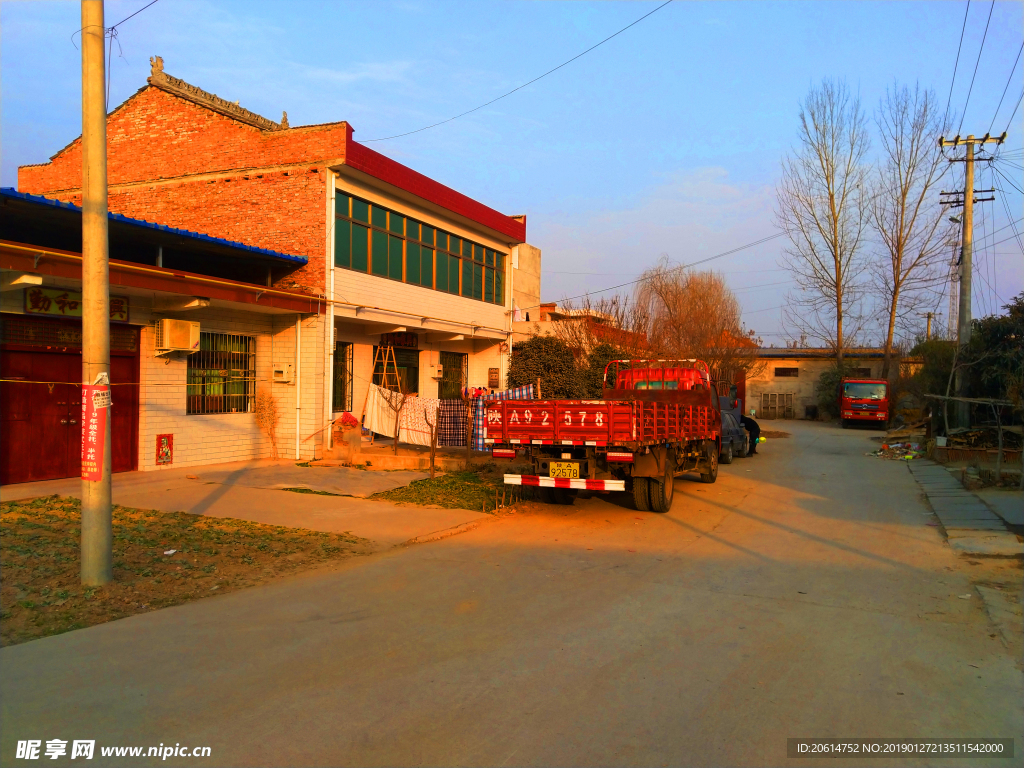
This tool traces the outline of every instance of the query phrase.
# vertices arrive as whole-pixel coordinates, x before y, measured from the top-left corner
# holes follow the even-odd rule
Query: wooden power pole
[[[1000,137],[993,137],[987,134],[979,139],[970,134],[965,140],[958,135],[951,140],[939,139],[939,147],[956,147],[964,145],[966,150],[965,158],[951,160],[951,162],[965,162],[965,185],[961,200],[954,199],[942,201],[952,206],[963,206],[962,236],[960,267],[958,322],[958,348],[961,354],[970,340],[971,332],[972,267],[973,247],[973,202],[983,202],[995,198],[975,199],[974,178],[975,146],[991,143],[1000,144],[1007,138],[1005,131]],[[959,427],[970,427],[970,403],[957,401],[957,422]],[[967,397],[967,383],[962,368],[958,368],[955,379],[957,398]],[[956,192],[945,194],[960,195]]]
[[[83,341],[82,346],[82,442],[81,578],[83,585],[98,586],[112,581],[111,434],[109,376],[110,368],[106,112],[104,50],[105,33],[103,0],[82,0],[82,153],[83,157],[82,244]]]

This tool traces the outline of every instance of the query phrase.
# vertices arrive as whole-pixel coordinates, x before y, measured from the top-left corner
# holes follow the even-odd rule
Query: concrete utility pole
[[[970,341],[971,331],[971,320],[973,235],[973,203],[992,199],[993,198],[975,200],[974,178],[975,146],[990,143],[1001,144],[1006,138],[1005,132],[999,137],[992,137],[987,134],[979,139],[971,135],[962,140],[959,135],[948,141],[940,136],[939,147],[966,145],[966,156],[962,159],[955,159],[950,162],[965,162],[965,187],[962,201],[948,200],[942,202],[954,206],[962,205],[964,209],[962,227],[962,240],[960,266],[958,323],[958,347],[961,353]],[[957,422],[959,427],[970,427],[970,403],[957,402]],[[967,396],[966,378],[963,374],[962,369],[958,369],[955,378],[957,397],[963,398]]]
[[[82,0],[82,145],[83,151],[82,254],[83,329],[82,358],[83,404],[90,384],[109,382],[110,360],[109,312],[107,161],[104,47],[105,33],[103,0]],[[81,561],[81,580],[84,585],[102,585],[112,581],[111,437],[111,423],[106,419],[97,479],[82,479]],[[89,425],[82,419],[83,446],[87,441]]]
[[[929,341],[931,337],[932,320],[936,313],[931,312],[927,312],[920,315],[926,317],[926,341]]]

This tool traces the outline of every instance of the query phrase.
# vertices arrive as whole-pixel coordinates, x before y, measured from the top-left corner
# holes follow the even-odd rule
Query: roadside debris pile
[[[893,460],[910,460],[924,457],[926,454],[923,444],[916,442],[887,442],[883,443],[879,449],[875,451],[867,453],[864,455]]]
[[[987,426],[966,430],[953,432],[946,438],[946,447],[954,449],[997,449],[999,441],[999,436],[997,427]],[[1022,447],[1022,438],[1019,426],[1003,426],[1002,431],[1003,449],[1009,451],[1019,451]]]

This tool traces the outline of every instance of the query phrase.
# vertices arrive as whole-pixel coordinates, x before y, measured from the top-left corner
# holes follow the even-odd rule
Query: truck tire
[[[674,482],[673,467],[670,465],[666,467],[665,475],[661,480],[649,479],[648,483],[651,507],[654,512],[661,513],[666,513],[670,511],[673,498],[674,498]]]
[[[720,464],[731,464],[733,461],[733,452],[732,443],[731,441],[722,452],[720,456]]]
[[[632,482],[633,494],[635,505],[638,511],[650,511],[651,507],[650,502],[649,486],[650,484],[647,477],[634,477]]]
[[[564,488],[557,488],[552,489],[554,492],[554,503],[562,505],[573,505],[578,493],[578,489]]]
[[[541,486],[539,489],[540,502],[547,504],[556,504],[555,492],[554,494],[555,489],[551,487]]]
[[[714,441],[708,440],[705,452],[708,468],[708,472],[702,472],[700,476],[702,482],[710,484],[716,482],[718,473],[718,450]]]

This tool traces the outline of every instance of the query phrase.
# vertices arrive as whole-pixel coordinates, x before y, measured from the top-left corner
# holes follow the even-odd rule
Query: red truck
[[[841,423],[844,429],[853,422],[862,421],[877,423],[884,427],[888,421],[889,414],[888,383],[884,380],[853,378],[843,378],[840,385],[839,402]]]
[[[631,492],[638,510],[668,512],[673,498],[673,478],[687,471],[698,471],[703,482],[713,483],[717,478],[722,425],[717,393],[711,382],[707,364],[696,360],[614,360],[605,367],[602,400],[577,400],[565,399],[486,402],[485,440],[496,458],[515,459],[521,450],[532,463],[534,475],[505,474],[505,484],[540,487],[546,500],[571,505],[579,490]]]

